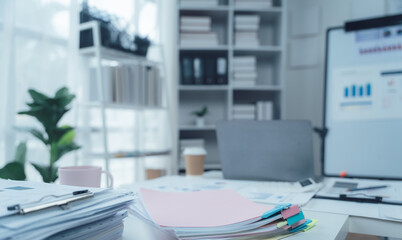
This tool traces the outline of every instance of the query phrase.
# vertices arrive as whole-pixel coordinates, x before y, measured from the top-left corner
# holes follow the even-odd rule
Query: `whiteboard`
[[[349,177],[378,178],[391,179],[402,179],[402,25],[400,21],[398,25],[394,25],[350,31],[345,31],[343,27],[332,28],[327,31],[327,41],[324,125],[329,130],[324,142],[323,151],[323,173],[327,176],[339,176],[342,171]]]

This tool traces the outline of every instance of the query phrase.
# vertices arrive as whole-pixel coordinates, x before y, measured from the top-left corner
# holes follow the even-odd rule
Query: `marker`
[[[349,192],[355,191],[370,190],[375,189],[379,189],[389,187],[386,185],[381,185],[379,186],[374,186],[359,188],[351,188],[346,191],[350,191]]]

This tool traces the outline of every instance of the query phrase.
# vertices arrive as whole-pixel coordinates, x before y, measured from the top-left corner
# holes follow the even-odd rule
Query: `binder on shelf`
[[[216,80],[216,59],[212,57],[208,57],[206,58],[205,59],[205,84],[214,84],[216,83],[215,78]]]
[[[200,57],[195,57],[193,60],[193,74],[194,84],[195,84],[199,85],[204,83],[204,59]]]
[[[227,59],[223,57],[218,57],[216,61],[216,68],[217,74],[216,79],[217,77],[216,82],[218,84],[227,84]]]
[[[193,59],[189,57],[182,57],[181,63],[182,77],[181,76],[182,81],[181,81],[183,85],[193,84]]]

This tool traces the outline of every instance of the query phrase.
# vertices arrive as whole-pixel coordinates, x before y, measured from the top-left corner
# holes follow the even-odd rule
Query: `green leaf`
[[[26,142],[22,142],[17,146],[15,155],[14,160],[14,162],[17,162],[22,164],[22,166],[24,166],[26,161],[26,158],[27,146]]]
[[[23,164],[19,162],[11,162],[7,164],[2,168],[0,170],[0,178],[6,179],[19,180],[25,180],[26,178],[26,177]]]
[[[69,130],[71,131],[66,132],[59,140],[57,143],[59,146],[68,145],[72,143],[73,143],[75,136],[75,131],[73,130]]]
[[[195,115],[199,117],[201,117],[205,116],[208,112],[208,109],[205,105],[201,110],[197,111],[193,111],[191,114]]]
[[[70,126],[67,125],[53,129],[47,129],[47,132],[49,136],[52,136],[52,142],[58,142],[64,134],[65,134],[71,130],[73,130],[75,129]]]
[[[65,107],[72,102],[72,101],[75,97],[75,95],[67,95],[69,96],[65,96],[65,97],[60,99],[59,102],[60,107]]]
[[[74,94],[70,94],[67,87],[63,87],[56,92],[55,97],[55,98],[58,102],[58,104],[59,106],[64,108],[65,107],[75,98],[75,96]]]
[[[34,101],[35,102],[41,103],[47,101],[45,100],[49,99],[49,97],[33,89],[29,89],[28,91],[30,95]]]
[[[63,97],[69,94],[68,88],[67,87],[63,87],[59,89],[55,94],[55,98]]]
[[[34,167],[40,174],[42,177],[43,181],[47,183],[51,183],[58,179],[57,172],[57,168],[53,166],[44,166],[39,164],[31,163]]]
[[[34,136],[41,141],[46,145],[48,144],[48,141],[44,136],[42,132],[36,129],[32,128],[28,130],[30,131],[29,132]]]

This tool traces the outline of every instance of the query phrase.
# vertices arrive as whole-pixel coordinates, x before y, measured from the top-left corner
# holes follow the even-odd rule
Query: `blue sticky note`
[[[304,229],[308,227],[309,226],[305,223],[301,225],[296,228],[289,230],[289,232],[293,233]]]
[[[286,204],[279,204],[277,205],[272,209],[266,212],[262,215],[262,218],[267,218],[291,206],[291,204],[284,203]]]
[[[302,211],[299,211],[301,212],[297,214],[286,219],[288,223],[288,225],[291,225],[303,219],[304,219],[304,215]]]

